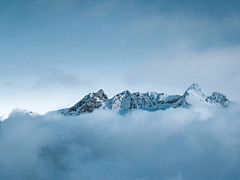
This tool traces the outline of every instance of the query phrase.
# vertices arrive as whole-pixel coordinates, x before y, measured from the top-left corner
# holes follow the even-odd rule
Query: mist
[[[240,157],[240,108],[235,105],[226,109],[217,109],[206,107],[195,107],[188,109],[179,108],[162,111],[151,112],[140,110],[135,110],[130,112],[123,116],[114,111],[106,110],[97,110],[90,114],[72,117],[64,117],[57,114],[51,113],[33,118],[24,116],[23,114],[13,114],[6,120],[0,123],[0,179],[37,179],[68,179],[72,180],[79,179],[135,179],[148,180],[152,179],[167,180],[200,180],[231,179],[235,180],[240,178],[239,166],[240,162],[239,155]]]

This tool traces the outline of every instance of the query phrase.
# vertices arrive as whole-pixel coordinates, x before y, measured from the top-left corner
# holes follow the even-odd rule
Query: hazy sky
[[[209,95],[215,91],[223,93],[231,100],[240,102],[240,0],[234,0],[171,0],[165,1],[147,0],[143,1],[139,0],[134,1],[128,0],[89,1],[85,0],[0,0],[0,115],[10,111],[14,108],[24,108],[40,113],[65,107],[71,106],[89,92],[94,92],[101,88],[111,97],[115,94],[125,90],[146,92],[151,91],[163,92],[169,94],[182,94],[193,83],[199,84],[205,94]]]

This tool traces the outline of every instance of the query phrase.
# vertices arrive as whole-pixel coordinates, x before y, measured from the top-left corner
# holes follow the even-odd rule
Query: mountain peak
[[[207,97],[207,101],[210,103],[213,103],[217,105],[217,106],[221,106],[226,107],[228,106],[230,102],[226,97],[226,96],[220,93],[216,92],[214,92],[211,96]]]
[[[97,94],[103,94],[104,93],[103,89],[99,89],[96,93]]]
[[[184,94],[184,96],[190,95],[191,94],[198,97],[203,97],[204,95],[201,90],[201,88],[197,85],[199,84],[193,83],[186,91]]]
[[[79,115],[85,112],[91,112],[96,109],[102,108],[102,107],[108,99],[107,95],[106,95],[102,89],[101,89],[95,93],[90,93],[84,97],[84,98],[79,101],[73,106],[72,107],[59,110],[57,111],[66,116],[69,115]]]
[[[93,93],[95,96],[101,99],[106,99],[107,101],[108,98],[106,94],[104,93],[103,89],[98,90],[96,93]]]
[[[194,83],[186,90],[193,90],[200,91],[201,93],[201,88],[197,85],[199,84]]]
[[[214,97],[215,99],[218,98],[224,98],[225,100],[226,96],[224,94],[217,92],[213,92],[215,93],[211,93],[213,94],[209,97]]]

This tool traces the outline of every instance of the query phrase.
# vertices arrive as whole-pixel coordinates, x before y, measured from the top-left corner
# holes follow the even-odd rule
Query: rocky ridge
[[[176,108],[180,107],[187,108],[196,105],[205,105],[214,107],[218,107],[218,108],[222,107],[227,108],[232,102],[227,99],[225,95],[221,94],[222,93],[215,92],[210,96],[205,96],[202,92],[200,87],[196,84],[192,84],[185,92],[183,95],[169,95],[162,93],[151,92],[145,93],[136,92],[132,93],[128,91],[124,91],[114,96],[113,98],[109,99],[102,89],[95,93],[90,93],[87,95],[73,106],[72,107],[59,110],[57,112],[62,114],[65,116],[79,115],[85,113],[90,113],[97,109],[110,109],[118,111],[121,113],[126,113],[130,110],[137,109],[141,109],[150,111],[163,110],[171,108]]]

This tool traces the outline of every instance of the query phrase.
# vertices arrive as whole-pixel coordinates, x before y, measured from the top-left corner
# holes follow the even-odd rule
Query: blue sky
[[[175,0],[165,1],[120,1],[114,0],[102,1],[70,0],[1,0],[0,7],[0,115],[10,111],[14,108],[24,108],[40,113],[72,105],[86,94],[103,88],[110,97],[117,93],[127,89],[131,91],[151,91],[164,92],[170,94],[181,94],[194,82],[198,84],[206,95],[210,95],[214,91],[222,92],[231,100],[240,101],[238,93],[240,89],[240,2],[231,0],[192,1],[188,0],[179,1]]]

